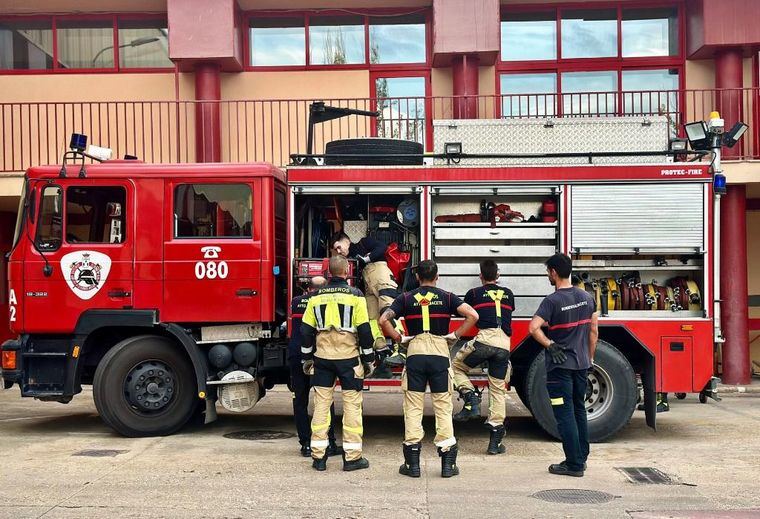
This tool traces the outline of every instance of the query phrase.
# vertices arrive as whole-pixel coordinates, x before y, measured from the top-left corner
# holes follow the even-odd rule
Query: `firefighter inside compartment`
[[[420,286],[397,297],[389,308],[380,317],[379,323],[385,333],[400,343],[408,343],[408,355],[402,381],[405,434],[403,446],[404,462],[399,469],[399,473],[411,477],[420,477],[420,453],[424,430],[422,426],[425,391],[429,384],[435,414],[436,432],[434,442],[442,461],[441,476],[446,478],[458,475],[459,471],[456,462],[458,448],[453,429],[452,377],[450,367],[449,341],[456,341],[473,327],[479,318],[477,312],[456,295],[436,287],[438,276],[438,267],[433,260],[422,260],[417,267],[416,276]],[[404,317],[411,337],[402,337],[391,322],[396,317]],[[450,317],[457,314],[466,318],[456,331],[449,333]]]
[[[323,276],[315,276],[310,279],[306,293],[294,297],[291,303],[291,336],[288,347],[288,362],[290,373],[290,387],[292,394],[293,408],[300,448],[301,455],[305,457],[311,457],[310,438],[311,440],[310,419],[308,412],[309,394],[311,387],[310,377],[304,373],[302,365],[302,351],[303,341],[301,330],[303,314],[311,297],[315,294],[317,290],[328,282]],[[330,409],[331,422],[328,432],[328,439],[329,443],[326,452],[327,457],[342,454],[342,449],[337,445],[334,433],[335,418],[334,405]]]
[[[361,238],[357,243],[352,243],[348,235],[342,229],[331,236],[330,245],[336,254],[348,258],[357,259],[364,284],[368,314],[373,335],[380,362],[379,367],[383,368],[384,361],[391,355],[391,351],[378,324],[379,317],[392,303],[399,294],[398,285],[386,261],[385,256],[388,246],[369,236]],[[385,366],[383,376],[387,377],[391,375],[390,370]],[[398,361],[399,354],[393,355]]]
[[[455,387],[465,403],[461,411],[454,416],[454,420],[463,422],[472,419],[480,418],[480,394],[469,379],[468,374],[469,370],[487,362],[488,370],[489,412],[486,424],[490,432],[490,436],[487,453],[494,455],[503,453],[507,450],[501,442],[505,435],[506,401],[506,384],[509,379],[510,363],[509,365],[511,326],[511,315],[514,308],[514,295],[510,289],[497,284],[499,273],[498,266],[494,260],[488,259],[480,263],[480,278],[482,286],[471,289],[466,293],[464,301],[478,311],[479,319],[477,323],[478,334],[458,351],[452,363]]]
[[[340,381],[344,403],[343,426],[344,472],[368,468],[369,461],[362,457],[362,399],[363,379],[372,372],[375,355],[373,348],[373,338],[368,318],[366,301],[359,289],[348,285],[349,263],[343,256],[332,256],[329,261],[329,270],[331,277],[327,285],[319,289],[309,300],[302,319],[303,346],[301,351],[303,359],[303,372],[312,376],[312,384],[315,389],[314,409],[311,427],[311,447],[314,470],[326,471],[326,449],[330,446],[327,434],[331,421],[331,409],[336,378]]]

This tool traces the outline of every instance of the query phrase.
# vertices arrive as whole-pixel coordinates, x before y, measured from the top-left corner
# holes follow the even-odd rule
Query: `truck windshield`
[[[26,180],[23,184],[22,190],[20,198],[19,203],[16,222],[12,249],[16,246],[20,238],[22,230],[24,226],[26,215],[25,209],[26,205],[27,188],[28,180]]]

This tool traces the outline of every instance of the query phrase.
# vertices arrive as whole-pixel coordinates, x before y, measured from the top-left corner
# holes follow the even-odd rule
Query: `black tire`
[[[93,385],[93,394],[96,407],[101,417],[106,424],[122,435],[129,437],[163,436],[175,433],[185,425],[196,410],[197,385],[192,365],[186,354],[180,348],[167,338],[150,335],[144,335],[124,339],[107,352],[96,369]],[[141,366],[150,366],[152,362],[169,370],[172,382],[172,392],[159,410],[144,411],[131,404],[127,396],[125,385],[128,376]]]
[[[679,400],[683,400],[687,397],[687,393],[675,393],[676,398]]]
[[[378,138],[358,138],[356,139],[345,139],[328,142],[325,147],[325,165],[423,165],[423,145],[417,142],[396,139]],[[339,157],[330,155],[377,155],[372,157]],[[399,157],[394,155],[416,155],[412,157]],[[376,156],[378,155],[389,155],[389,157]]]
[[[530,402],[527,396],[526,388],[527,384],[527,370],[522,369],[513,371],[512,377],[511,384],[515,389],[519,398],[525,407],[530,411]]]
[[[621,352],[607,342],[600,340],[597,346],[594,365],[589,374],[589,381],[594,380],[604,383],[591,385],[587,397],[589,441],[600,442],[613,436],[628,424],[635,409],[637,398],[637,390],[635,374],[631,365]],[[546,372],[544,366],[544,351],[533,360],[526,377],[526,395],[530,405],[530,410],[542,429],[555,438],[560,439],[546,387]],[[589,397],[596,399],[594,406],[589,407]],[[604,399],[600,396],[611,394],[611,398]]]

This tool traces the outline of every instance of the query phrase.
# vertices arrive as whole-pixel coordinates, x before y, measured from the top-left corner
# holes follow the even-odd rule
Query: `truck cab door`
[[[164,256],[164,303],[161,316],[162,321],[208,323],[256,322],[261,319],[261,206],[253,202],[260,199],[260,180],[222,180],[210,178],[206,180],[180,181],[167,181],[165,189],[165,200],[170,201],[165,231]]]
[[[35,230],[34,244],[28,242],[24,265],[24,322],[26,331],[71,333],[83,312],[92,309],[118,310],[132,308],[133,274],[134,228],[128,228],[127,218],[134,209],[133,185],[127,181],[62,179],[56,183],[47,183],[36,188],[39,205]]]

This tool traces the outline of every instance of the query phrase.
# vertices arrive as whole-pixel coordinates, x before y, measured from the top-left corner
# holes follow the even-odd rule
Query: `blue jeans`
[[[587,382],[587,370],[573,370],[561,368],[555,368],[547,372],[547,388],[565,453],[565,462],[570,470],[578,471],[582,470],[589,454],[587,415],[585,408],[585,397]]]

